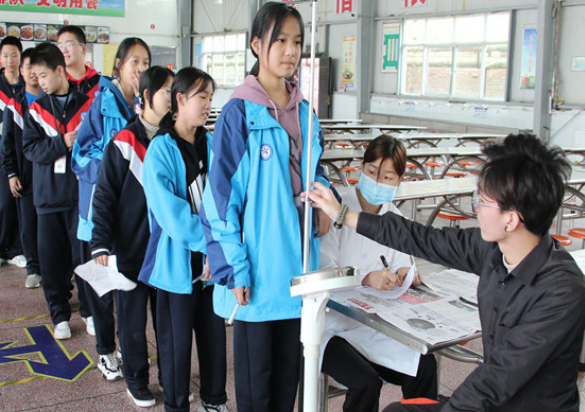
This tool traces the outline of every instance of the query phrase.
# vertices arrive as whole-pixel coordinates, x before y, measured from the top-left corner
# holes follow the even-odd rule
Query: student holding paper
[[[207,286],[205,280],[211,280],[205,264],[206,245],[199,210],[208,168],[208,155],[212,136],[204,126],[210,113],[215,84],[211,76],[197,68],[187,67],[177,73],[170,88],[171,110],[161,121],[161,128],[147,150],[142,171],[144,189],[149,211],[151,235],[139,280],[157,288],[157,329],[165,412],[189,412],[192,335],[195,330],[201,381],[200,395],[202,400],[200,412],[212,411],[230,412],[226,405],[226,334],[224,320],[213,313],[212,302],[213,286]]]
[[[437,383],[436,362],[433,355],[422,356],[404,345],[368,327],[333,311],[325,315],[325,347],[322,371],[348,388],[343,408],[343,412],[378,412],[380,392],[383,380],[401,386],[404,398],[426,397],[434,399],[437,395]],[[404,279],[410,268],[411,259],[408,255],[377,243],[359,234],[352,227],[344,226],[339,229],[334,227],[321,239],[320,268],[354,266],[359,267],[363,286],[370,286],[379,290],[390,290]],[[341,196],[342,202],[352,209],[381,215],[388,213],[401,214],[392,201],[404,174],[407,160],[406,149],[402,143],[390,136],[381,135],[370,143],[364,154],[361,176],[358,183]],[[414,284],[421,284],[417,274]]]
[[[93,199],[93,229],[91,243],[92,257],[97,263],[107,266],[109,254],[116,255],[119,271],[129,279],[138,283],[136,288],[130,291],[114,291],[118,318],[118,334],[120,349],[124,357],[124,376],[129,393],[138,406],[147,407],[155,404],[154,397],[148,388],[149,378],[148,352],[146,334],[148,300],[156,332],[156,290],[137,280],[147,248],[150,231],[148,225],[147,207],[142,184],[142,162],[149,144],[159,129],[160,119],[170,110],[170,90],[174,73],[169,69],[154,65],[142,74],[139,84],[139,94],[141,102],[141,113],[130,120],[128,125],[106,146]],[[110,357],[115,348],[110,348]]]
[[[403,401],[385,408],[385,412],[461,412],[465,411],[516,412],[578,412],[580,399],[577,381],[585,321],[585,281],[583,274],[567,251],[548,232],[563,200],[565,184],[571,168],[561,149],[548,147],[532,134],[511,134],[500,142],[489,142],[482,150],[487,159],[479,175],[477,190],[471,200],[473,210],[477,213],[479,228],[449,228],[437,229],[410,221],[391,213],[382,216],[361,212],[347,211],[347,206],[339,204],[329,189],[316,182],[309,198],[340,224],[356,228],[358,233],[378,242],[442,265],[478,274],[478,300],[485,362],[476,368],[454,392],[447,403],[432,401]]]

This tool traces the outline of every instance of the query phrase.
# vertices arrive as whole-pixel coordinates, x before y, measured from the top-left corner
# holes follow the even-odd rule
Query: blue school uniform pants
[[[40,266],[38,254],[37,239],[37,214],[36,209],[34,206],[32,190],[30,193],[26,193],[19,197],[15,198],[20,232],[20,236],[23,252],[24,255],[27,261],[27,274],[30,275],[35,274],[40,275]]]
[[[213,313],[212,300],[213,286],[203,287],[201,280],[193,285],[193,291],[190,295],[173,293],[157,289],[157,333],[165,412],[189,412],[189,404],[192,340],[193,329],[195,331],[201,382],[200,396],[203,402],[216,405],[225,403],[228,398],[225,390],[226,380],[226,336],[224,320]]]
[[[146,335],[148,303],[150,299],[150,310],[156,337],[156,302],[157,290],[138,281],[135,289],[128,291],[115,291],[116,306],[117,310],[119,346],[123,357],[123,371],[127,387],[139,391],[149,384],[149,365],[148,344]],[[160,373],[160,355],[157,344],[157,359],[159,371],[159,383],[162,387],[162,381]],[[139,271],[135,271],[133,278],[127,272],[123,273],[130,278],[136,279]]]
[[[301,347],[300,338],[300,319],[283,320],[260,322],[254,322],[234,321],[234,365],[237,408],[238,412],[293,412],[299,379]]]
[[[77,207],[68,211],[40,214],[37,220],[38,228],[37,235],[39,259],[44,293],[49,309],[51,318],[54,325],[64,321],[69,321],[71,317],[71,310],[69,302],[71,280],[74,268],[79,264],[80,250],[80,242],[76,237],[78,217]]]
[[[96,337],[96,352],[100,355],[106,355],[112,353],[116,350],[116,340],[114,310],[114,292],[109,292],[100,297],[88,283],[76,276],[79,294],[84,296],[83,301],[86,303],[80,305],[88,315],[90,312],[93,319]],[[91,258],[91,251],[88,243],[80,240],[80,258],[83,263],[88,262]],[[80,296],[80,303],[82,301]]]
[[[5,259],[10,259],[16,256],[23,254],[19,231],[19,226],[15,199],[10,190],[7,176],[2,172],[0,175],[0,258]]]

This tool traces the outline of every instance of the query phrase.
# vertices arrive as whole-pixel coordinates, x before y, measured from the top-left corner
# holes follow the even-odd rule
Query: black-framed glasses
[[[480,202],[479,192],[477,190],[473,192],[471,199],[471,208],[473,213],[478,213],[478,207],[479,205],[490,208],[500,210],[500,207],[497,205]]]

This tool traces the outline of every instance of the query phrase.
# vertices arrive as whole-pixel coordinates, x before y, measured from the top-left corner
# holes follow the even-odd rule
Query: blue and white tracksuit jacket
[[[122,94],[112,82],[112,79],[102,76],[99,82],[99,94],[94,100],[87,115],[82,124],[73,147],[72,168],[79,180],[79,220],[77,236],[80,240],[88,242],[91,240],[92,224],[92,208],[91,204],[105,147],[126,125],[128,121],[134,114]]]
[[[191,251],[206,254],[206,244],[200,216],[192,211],[187,194],[187,185],[186,166],[175,139],[168,133],[155,137],[149,146],[143,163],[142,180],[148,208],[151,236],[138,280],[153,287],[177,294],[191,294],[193,286],[192,282]],[[208,131],[206,134],[208,153],[210,149],[212,136]]]
[[[231,289],[245,286],[250,288],[250,304],[239,308],[236,320],[255,322],[301,318],[301,298],[290,295],[290,281],[303,273],[301,225],[299,214],[294,204],[289,165],[289,135],[271,115],[265,106],[235,98],[225,105],[214,131],[208,184],[204,193],[201,215],[207,240],[208,260],[213,279],[216,283],[213,299],[215,313],[227,319],[237,303]],[[319,163],[323,148],[323,138],[318,120],[314,115],[312,139],[303,136],[302,170],[304,187],[306,176],[308,150],[312,150],[311,178],[329,186],[325,173]],[[311,232],[310,271],[319,269],[319,241]],[[309,109],[308,103],[304,101],[298,106],[302,132],[306,134]]]

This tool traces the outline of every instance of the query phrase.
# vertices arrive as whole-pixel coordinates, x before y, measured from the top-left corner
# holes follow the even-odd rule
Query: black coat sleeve
[[[14,120],[14,114],[10,107],[10,103],[8,104],[3,113],[2,132],[1,130],[2,141],[0,149],[0,155],[1,167],[8,178],[19,175],[18,165],[15,145],[16,137],[15,138],[16,128],[19,127]]]
[[[129,162],[122,155],[119,149],[112,140],[106,147],[98,176],[92,205],[93,209],[93,215],[92,219],[94,226],[92,230],[92,238],[90,244],[93,258],[106,254],[112,254],[114,238],[116,227],[116,215],[119,205],[119,200],[123,185],[129,170]]]
[[[485,259],[493,248],[494,244],[482,240],[480,230],[476,228],[465,229],[451,228],[438,229],[409,220],[390,212],[381,216],[367,213],[360,213],[357,228],[357,232],[379,243],[402,252],[419,257],[434,263],[468,272],[479,274]]]

